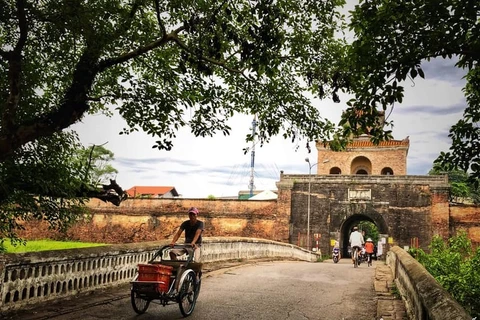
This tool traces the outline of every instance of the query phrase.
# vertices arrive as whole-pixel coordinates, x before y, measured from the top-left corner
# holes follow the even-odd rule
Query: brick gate
[[[348,244],[348,239],[351,228],[361,221],[370,221],[376,225],[381,236],[390,240],[392,244],[402,246],[410,246],[412,238],[417,238],[421,248],[426,249],[431,241],[433,235],[437,234],[445,238],[449,237],[449,204],[448,200],[449,186],[446,176],[345,175],[286,175],[282,173],[277,183],[278,191],[278,198],[277,209],[281,214],[290,216],[289,237],[289,243],[298,243],[298,235],[307,233],[308,199],[310,195],[310,226],[311,244],[315,243],[314,234],[320,234],[319,246],[322,253],[329,253],[331,249],[331,240],[338,241],[345,257]]]

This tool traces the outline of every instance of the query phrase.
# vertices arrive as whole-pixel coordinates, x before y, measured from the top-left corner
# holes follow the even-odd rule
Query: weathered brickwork
[[[80,221],[63,233],[51,231],[45,223],[33,222],[25,223],[25,229],[18,234],[25,239],[38,239],[42,238],[61,239],[70,239],[84,241],[115,243],[125,243],[171,239],[182,222],[188,219],[187,210],[194,205],[200,212],[199,219],[205,222],[205,236],[243,236],[263,238],[284,242],[288,242],[288,230],[289,212],[277,212],[277,205],[275,200],[257,201],[191,199],[129,199],[125,201],[118,207],[93,199],[87,204],[91,215]]]
[[[472,242],[476,244],[477,246],[480,245],[480,207],[474,205],[456,204],[450,206],[449,211],[451,233],[454,234],[459,231],[465,231]]]
[[[394,175],[406,175],[407,171],[407,157],[409,145],[408,140],[395,140],[383,142],[376,147],[369,140],[357,138],[347,149],[346,151],[338,152],[331,150],[320,142],[316,144],[318,152],[317,161],[317,174],[323,175],[326,174],[341,174],[345,175],[356,174],[358,170],[364,169],[366,174],[373,175],[393,174]],[[383,171],[389,168],[392,170]]]
[[[338,240],[342,249],[346,254],[349,233],[352,227],[360,221],[367,220],[376,224],[381,235],[393,239],[393,244],[401,246],[410,245],[411,238],[418,238],[420,246],[426,249],[434,234],[438,234],[448,237],[448,185],[446,180],[441,177],[401,176],[366,176],[362,175],[350,176],[327,175],[323,176],[287,175],[282,175],[279,187],[279,202],[291,199],[291,224],[290,243],[299,243],[298,234],[305,234],[308,222],[308,190],[309,178],[311,183],[310,204],[310,235],[320,234],[319,246],[322,252],[329,252],[331,239]]]
[[[448,189],[436,189],[438,188],[432,190],[432,194],[431,196],[432,200],[432,204],[431,219],[432,230],[434,234],[439,235],[445,239],[449,237],[449,214]]]

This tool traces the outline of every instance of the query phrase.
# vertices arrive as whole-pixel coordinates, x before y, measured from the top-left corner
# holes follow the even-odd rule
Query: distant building
[[[274,191],[269,190],[265,190],[249,198],[248,200],[273,200],[278,198],[278,194]]]
[[[247,200],[251,198],[249,190],[240,190],[238,194],[238,200]],[[254,190],[253,192],[253,196],[255,196],[265,192],[266,191],[260,190]],[[276,191],[273,191],[273,193],[276,193]]]
[[[344,151],[340,152],[333,151],[327,146],[318,141],[316,145],[318,152],[317,165],[317,174],[332,174],[353,175],[357,174],[372,175],[407,175],[407,158],[409,146],[409,142],[408,138],[401,140],[382,141],[377,145],[370,141],[370,137],[366,135],[353,139]]]
[[[381,141],[377,144],[372,143],[370,134],[363,134],[353,138],[353,141],[347,145],[346,150],[339,152],[330,150],[328,143],[324,144],[320,141],[315,142],[318,153],[317,158],[317,175],[323,175],[328,174],[351,175],[407,175],[407,157],[410,144],[409,137],[399,140]],[[378,114],[377,127],[383,128],[385,122],[383,111]]]
[[[171,186],[134,186],[126,191],[130,197],[135,198],[172,198],[179,197],[179,195],[175,188]]]

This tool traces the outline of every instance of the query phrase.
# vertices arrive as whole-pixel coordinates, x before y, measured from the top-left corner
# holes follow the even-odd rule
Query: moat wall
[[[48,238],[110,243],[127,243],[171,239],[182,222],[188,219],[187,210],[194,205],[200,212],[198,219],[203,221],[205,225],[204,237],[218,236],[226,237],[232,236],[261,238],[283,242],[288,242],[288,233],[289,217],[278,214],[276,200],[251,201],[243,200],[178,199],[127,199],[118,207],[112,205],[93,198],[88,204],[89,215],[64,232],[56,232],[49,230],[46,223],[30,222],[25,224],[26,229],[20,232],[20,236],[26,239],[35,239]]]

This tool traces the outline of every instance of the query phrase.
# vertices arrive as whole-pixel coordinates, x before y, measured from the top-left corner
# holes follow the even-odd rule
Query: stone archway
[[[358,214],[354,214],[345,219],[341,224],[338,229],[340,230],[340,243],[339,243],[342,255],[342,257],[348,257],[349,236],[352,230],[355,225],[362,221],[367,221],[371,222],[375,224],[380,234],[384,236],[388,236],[388,227],[383,217],[379,213],[372,211],[371,211]]]

